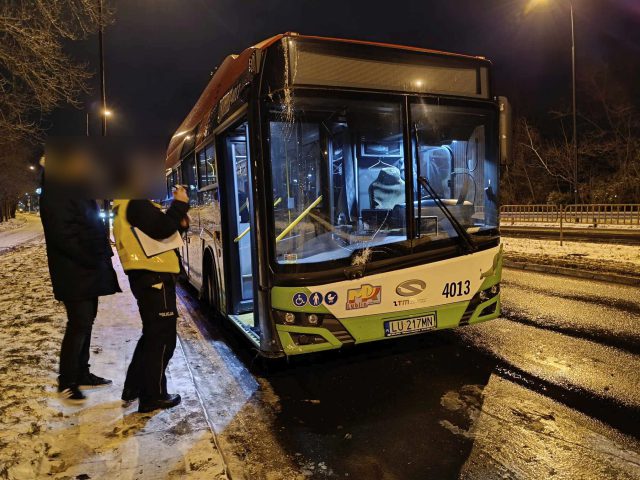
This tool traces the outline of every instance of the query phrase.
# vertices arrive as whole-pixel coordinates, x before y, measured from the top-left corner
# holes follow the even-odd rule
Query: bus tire
[[[210,255],[206,255],[204,265],[203,298],[208,307],[212,310],[213,313],[218,314],[219,310],[218,293],[217,283],[215,277],[213,261]]]

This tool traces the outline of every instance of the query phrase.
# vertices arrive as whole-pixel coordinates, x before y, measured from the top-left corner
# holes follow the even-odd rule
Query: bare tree
[[[33,154],[43,136],[41,125],[42,119],[55,108],[66,104],[77,105],[80,94],[87,91],[87,81],[92,75],[85,64],[73,60],[63,49],[64,42],[82,39],[99,28],[101,19],[104,25],[111,19],[111,12],[107,11],[100,15],[98,0],[2,0],[0,4],[0,173],[0,221],[14,215],[17,202],[20,196],[33,189],[34,175],[29,170],[29,161],[33,165]]]
[[[38,174],[37,171],[29,168],[34,166],[36,153],[34,149],[23,143],[17,143],[10,144],[5,144],[0,151],[0,171],[3,173],[0,176],[0,222],[8,220],[14,217],[18,200],[27,192],[32,193],[36,187]]]
[[[36,137],[41,134],[40,125],[42,117],[58,106],[69,103],[77,104],[79,94],[86,90],[86,82],[91,76],[86,65],[75,62],[63,49],[63,41],[80,39],[99,28],[99,9],[97,0],[4,0],[0,5],[0,130],[4,142],[12,142],[28,137]]]

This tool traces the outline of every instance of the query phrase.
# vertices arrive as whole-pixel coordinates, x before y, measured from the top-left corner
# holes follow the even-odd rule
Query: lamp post
[[[576,58],[575,35],[575,28],[573,2],[569,1],[570,9],[571,33],[572,49],[571,47],[572,67],[572,105],[573,127],[573,144],[574,176],[574,203],[578,205],[578,154],[577,131],[577,118],[576,95]]]
[[[101,99],[101,132],[102,136],[106,136],[107,128],[107,114],[105,82],[104,59],[103,36],[103,0],[98,0],[99,4],[99,27],[98,36],[99,58],[100,95]]]
[[[572,78],[572,124],[573,129],[572,144],[573,173],[574,189],[574,203],[578,205],[578,140],[577,127],[576,78],[576,53],[575,30],[575,23],[573,1],[569,0],[571,32],[571,56]],[[538,4],[543,3],[548,3],[548,0],[531,0],[528,5],[526,10],[527,12],[533,8]]]
[[[98,36],[99,62],[100,91],[101,103],[101,135],[104,137],[107,133],[107,116],[111,113],[107,110],[106,103],[105,74],[104,65],[103,31],[103,0],[98,0],[99,25]],[[107,199],[103,199],[103,208],[105,215],[105,227],[109,236],[110,232],[110,201]]]

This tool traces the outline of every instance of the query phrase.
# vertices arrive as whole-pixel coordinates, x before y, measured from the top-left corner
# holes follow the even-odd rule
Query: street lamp
[[[576,57],[575,34],[575,27],[573,1],[568,0],[570,11],[571,35],[571,54],[572,76],[572,115],[573,127],[572,150],[572,154],[574,166],[574,203],[578,204],[578,154],[577,131],[577,118],[576,95]],[[550,0],[529,0],[524,13],[528,13],[533,9],[540,5],[548,4]]]
[[[100,111],[100,117],[112,117],[113,113],[113,111],[108,109],[105,109]],[[84,115],[86,115],[86,136],[89,136],[89,114],[88,112]],[[104,130],[106,133],[106,121],[104,121]]]

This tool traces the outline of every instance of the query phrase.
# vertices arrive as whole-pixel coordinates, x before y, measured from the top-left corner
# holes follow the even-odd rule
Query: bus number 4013
[[[463,283],[462,281],[456,282],[450,282],[445,284],[442,294],[445,298],[457,297],[468,295],[470,292],[470,281],[466,279]]]

